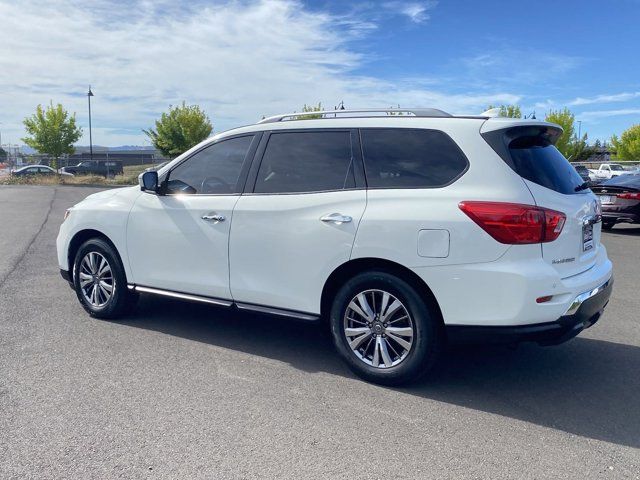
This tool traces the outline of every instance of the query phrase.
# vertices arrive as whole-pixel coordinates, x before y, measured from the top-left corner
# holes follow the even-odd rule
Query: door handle
[[[212,212],[212,213],[204,215],[202,215],[201,219],[206,221],[217,222],[221,222],[225,221],[225,217],[214,212]]]
[[[352,217],[351,216],[343,215],[339,213],[332,213],[323,216],[319,219],[323,222],[331,222],[337,224],[348,223],[352,221]]]

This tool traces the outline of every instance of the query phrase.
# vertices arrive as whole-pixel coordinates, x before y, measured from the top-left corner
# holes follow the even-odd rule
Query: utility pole
[[[582,121],[580,120],[578,120],[579,127],[578,136],[578,141],[582,140],[581,139],[581,127]]]
[[[90,145],[90,160],[93,161],[92,140],[92,135],[91,114],[91,99],[94,95],[91,90],[91,86],[89,86],[89,89],[87,94],[88,100],[89,123]]]

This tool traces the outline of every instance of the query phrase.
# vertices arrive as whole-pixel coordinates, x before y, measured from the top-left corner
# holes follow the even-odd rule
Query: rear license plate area
[[[593,249],[594,245],[593,238],[593,224],[583,225],[582,236],[582,248],[583,252],[589,251],[589,250]]]
[[[601,195],[599,197],[601,204],[610,204],[614,203],[615,197],[614,197],[607,195]]]

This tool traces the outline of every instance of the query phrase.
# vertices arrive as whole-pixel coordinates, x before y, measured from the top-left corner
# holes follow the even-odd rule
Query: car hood
[[[80,202],[80,204],[93,203],[101,203],[113,198],[114,197],[118,197],[124,200],[128,197],[130,197],[132,201],[141,193],[139,185],[130,187],[113,188],[92,194],[88,196]]]

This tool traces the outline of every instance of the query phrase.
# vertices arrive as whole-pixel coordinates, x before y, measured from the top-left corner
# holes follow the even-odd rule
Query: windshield
[[[620,165],[612,164],[611,166],[610,164],[611,170],[616,171],[622,171],[625,169]]]

